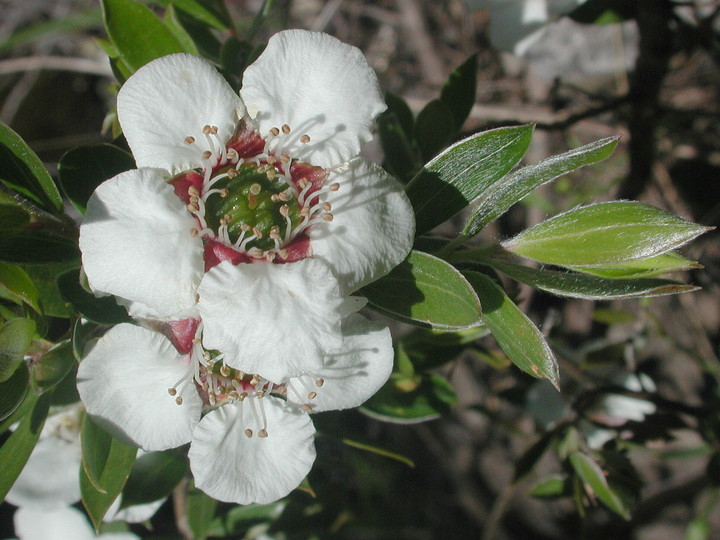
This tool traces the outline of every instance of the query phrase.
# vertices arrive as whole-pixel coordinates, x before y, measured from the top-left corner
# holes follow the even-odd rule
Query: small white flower
[[[161,450],[191,442],[190,459],[196,485],[217,499],[241,503],[268,502],[281,498],[300,483],[314,462],[313,426],[306,412],[355,407],[372,395],[388,378],[393,356],[389,331],[355,313],[366,301],[350,294],[393,269],[407,255],[414,237],[413,211],[400,185],[378,167],[357,156],[370,137],[375,116],[384,109],[376,78],[360,51],[324,34],[294,30],[275,34],[258,60],[245,71],[240,98],[208,62],[183,53],[158,59],[137,71],[125,84],[118,95],[118,116],[139,168],[105,181],[90,198],[80,235],[83,264],[91,288],[99,294],[114,294],[148,329],[126,324],[111,329],[88,354],[79,368],[78,388],[89,413],[145,450]]]

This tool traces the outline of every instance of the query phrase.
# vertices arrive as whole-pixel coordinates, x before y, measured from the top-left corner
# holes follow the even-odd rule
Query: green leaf
[[[62,200],[58,189],[41,161],[16,132],[0,121],[0,181],[11,189],[28,197],[46,209],[57,213],[63,210]]]
[[[195,539],[202,540],[207,537],[212,522],[219,502],[197,489],[193,488],[188,490],[186,498],[187,504],[186,513],[189,525]],[[225,537],[224,530],[219,534]]]
[[[467,138],[453,145],[428,163],[408,184],[406,190],[416,212],[416,231],[419,236],[445,221],[464,208],[516,165],[523,156],[529,145],[533,130],[533,126],[513,126],[486,131]]]
[[[163,451],[146,453],[139,456],[135,462],[122,492],[122,509],[137,504],[146,504],[167,497],[182,479],[188,470],[188,460],[176,451]]]
[[[378,117],[378,130],[384,154],[384,160],[383,165],[389,173],[405,183],[412,179],[422,165],[419,155],[419,151],[405,132],[400,121],[393,112],[387,111]]]
[[[14,318],[0,325],[0,382],[6,381],[12,376],[16,369],[23,361],[24,355],[29,348],[31,344],[36,328],[35,322],[29,319],[23,318]]]
[[[175,38],[183,49],[187,53],[199,56],[200,54],[199,49],[188,32],[183,26],[178,18],[177,9],[171,4],[166,9],[163,17],[163,21],[165,25]]]
[[[608,279],[595,276],[554,270],[533,268],[495,260],[486,260],[488,265],[516,280],[534,287],[557,295],[592,300],[603,300],[639,297],[647,297],[668,295],[697,290],[698,287],[670,280],[646,278],[636,279]]]
[[[57,344],[41,356],[37,362],[33,362],[30,368],[35,389],[38,394],[43,393],[54,388],[59,382],[63,380],[76,363],[72,350],[70,339]]]
[[[20,365],[6,381],[0,383],[0,422],[2,422],[16,411],[23,401],[28,391],[29,375],[28,368],[24,365]]]
[[[25,303],[39,313],[41,312],[38,302],[39,300],[39,293],[32,280],[22,268],[18,266],[0,262],[0,298],[4,298],[19,304]]]
[[[180,10],[174,10],[174,14],[171,18],[173,24],[179,25],[192,40],[195,46],[202,56],[215,62],[219,62],[221,51],[221,43],[211,29],[191,16]]]
[[[97,425],[86,415],[81,429],[82,467],[80,475],[80,484],[82,501],[97,532],[102,524],[102,519],[110,506],[122,490],[129,475],[137,453],[137,448],[124,443],[113,437]]]
[[[34,283],[39,293],[39,303],[44,314],[48,316],[63,318],[69,318],[70,313],[65,301],[60,294],[56,281],[57,276],[77,266],[76,262],[60,263],[22,265],[23,268]]]
[[[388,107],[387,112],[394,115],[398,122],[403,132],[407,138],[412,138],[414,131],[414,119],[412,111],[406,101],[399,96],[390,92],[386,92],[385,97],[385,101]]]
[[[611,510],[625,519],[630,519],[629,509],[623,504],[622,500],[609,485],[604,473],[597,463],[589,456],[580,452],[575,452],[569,456],[569,460],[574,470],[585,486],[602,502]]]
[[[530,495],[536,497],[551,498],[565,496],[569,494],[568,478],[563,475],[553,475],[542,480],[536,483],[530,491]]]
[[[452,72],[446,81],[442,89],[440,99],[448,108],[451,112],[455,121],[455,131],[459,131],[468,116],[475,102],[477,83],[477,54],[474,54]]]
[[[480,201],[463,227],[462,234],[468,237],[474,236],[489,223],[504,213],[514,204],[538,187],[560,176],[571,172],[581,167],[604,160],[612,154],[618,142],[619,137],[609,137],[550,158],[518,170],[497,181],[484,192]]]
[[[409,323],[448,331],[469,328],[480,324],[481,307],[476,295],[464,277],[452,266],[441,259],[419,251],[412,251],[407,259],[385,276],[361,289],[362,295],[368,298],[373,307],[390,316]]]
[[[637,261],[631,261],[612,267],[570,267],[578,271],[612,279],[638,278],[647,277],[679,271],[694,269],[703,267],[698,262],[690,260],[675,252],[669,252],[660,255]]]
[[[97,297],[85,290],[80,283],[80,269],[74,269],[60,275],[56,280],[61,294],[66,301],[70,303],[75,310],[89,320],[102,324],[117,324],[131,320],[125,308],[118,305],[114,297],[110,296]]]
[[[343,438],[341,441],[348,446],[369,452],[398,461],[410,467],[414,467],[415,465],[411,459],[405,456],[380,447],[355,440],[346,438]]]
[[[60,159],[58,166],[58,176],[64,192],[81,214],[85,213],[86,204],[95,189],[104,181],[122,172],[135,168],[135,161],[129,153],[111,144],[98,144],[77,147],[65,153]]]
[[[26,230],[8,237],[0,238],[0,260],[15,263],[49,263],[79,261],[80,255],[76,240],[55,233],[48,230],[40,229],[36,230]]]
[[[455,132],[455,122],[453,114],[449,107],[442,101],[436,99],[428,103],[419,113],[414,126],[414,137],[420,150],[423,160],[428,161],[449,144]]]
[[[412,424],[432,420],[449,411],[451,407],[457,403],[457,397],[450,383],[442,377],[434,374],[424,375],[416,379],[409,379],[399,374],[393,374],[388,382],[371,398],[359,409],[364,413],[373,418],[387,422],[405,424]]]
[[[464,274],[477,293],[483,306],[483,320],[490,329],[499,346],[518,368],[535,377],[546,378],[558,389],[559,383],[558,364],[543,335],[524,313],[511,301],[502,288],[497,285],[488,277],[482,273],[468,271]]]
[[[182,47],[168,29],[150,9],[132,0],[102,0],[102,13],[107,33],[120,54],[120,58],[134,71],[153,60],[169,54],[184,52]]]
[[[41,396],[35,403],[30,413],[24,416],[17,427],[0,448],[0,462],[2,466],[0,470],[0,500],[3,500],[26,464],[28,459],[38,440],[49,409],[49,401],[48,396]]]
[[[516,483],[525,478],[528,474],[532,472],[534,468],[548,449],[557,435],[558,427],[543,434],[541,438],[531,445],[520,457],[516,462],[512,482]]]
[[[222,1],[212,0],[170,0],[171,4],[191,16],[196,20],[221,31],[230,29],[231,18]]]
[[[26,210],[10,197],[4,194],[0,193],[0,235],[4,237],[14,234],[24,229],[30,223],[30,216]]]
[[[645,259],[678,248],[709,229],[654,207],[637,202],[611,201],[574,209],[558,215],[522,232],[502,244],[505,249],[538,261],[563,266],[609,266],[630,261]]]

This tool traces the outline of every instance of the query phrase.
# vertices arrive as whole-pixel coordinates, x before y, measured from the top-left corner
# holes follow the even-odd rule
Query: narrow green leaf
[[[18,304],[25,303],[39,313],[41,312],[39,304],[39,293],[33,282],[26,272],[21,267],[14,265],[0,262],[0,297],[10,300]]]
[[[16,408],[7,416],[0,420],[0,434],[5,432],[18,423],[23,418],[32,411],[40,397],[35,393],[29,390],[29,372],[26,366],[18,368],[12,378],[0,384],[0,388],[4,388],[4,385],[10,384],[14,377],[18,377],[18,382],[25,381],[25,387],[22,391],[24,396]],[[17,375],[18,371],[23,371],[26,375]]]
[[[0,121],[0,182],[4,183],[7,187],[30,198],[44,208],[56,213],[62,211],[62,200],[57,187],[41,161],[16,132]]]
[[[387,112],[394,115],[407,138],[411,138],[414,131],[414,119],[412,111],[406,101],[399,96],[390,92],[386,92],[385,97],[385,101],[388,107]]]
[[[248,31],[245,36],[247,40],[252,40],[255,36],[275,7],[275,0],[264,0],[253,21],[251,27]]]
[[[193,488],[188,490],[186,498],[187,504],[186,513],[189,525],[194,537],[199,540],[203,540],[207,536],[219,502],[197,489]],[[218,536],[225,536],[224,530]]]
[[[221,48],[222,44],[213,31],[206,25],[198,21],[192,16],[187,14],[181,10],[175,10],[174,15],[172,18],[173,24],[178,24],[192,40],[200,55],[215,62],[220,62]]]
[[[165,25],[178,42],[184,51],[190,54],[196,55],[200,55],[199,49],[190,35],[180,22],[178,17],[177,10],[174,5],[170,4],[166,9],[163,17],[163,21]]]
[[[54,388],[59,382],[63,380],[76,363],[73,354],[70,339],[57,344],[48,351],[36,362],[31,365],[31,372],[34,386],[37,393],[43,393]]]
[[[14,318],[0,325],[0,382],[8,380],[13,374],[22,361],[26,352],[29,348],[33,338],[36,328],[35,322],[29,319],[23,318]]]
[[[111,296],[97,297],[85,290],[80,283],[80,269],[74,269],[60,275],[57,279],[58,287],[63,298],[72,305],[75,310],[89,320],[103,324],[115,324],[131,321],[125,308],[117,304],[115,298]]]
[[[39,438],[42,429],[49,409],[49,400],[47,396],[42,396],[35,402],[31,412],[23,417],[18,426],[0,448],[0,462],[2,466],[0,470],[0,500],[3,500],[24,467]]]
[[[410,424],[422,422],[434,419],[448,412],[452,406],[457,403],[457,397],[450,383],[441,376],[432,374],[419,377],[415,380],[410,380],[399,374],[393,374],[390,379],[373,397],[360,407],[361,411],[372,418],[391,423]]]
[[[89,145],[77,147],[65,153],[60,159],[58,166],[58,176],[64,192],[78,210],[83,214],[88,200],[96,188],[104,181],[122,172],[135,168],[135,161],[130,154],[114,145],[103,143],[104,144]]]
[[[530,495],[535,497],[550,498],[565,496],[569,494],[568,478],[563,475],[553,475],[542,480],[536,483],[530,491]]]
[[[373,453],[398,461],[410,467],[414,467],[415,465],[413,461],[409,458],[400,454],[379,447],[343,437],[342,442],[347,445],[352,447]]]
[[[558,215],[522,232],[501,244],[507,250],[542,262],[564,266],[609,266],[630,261],[645,259],[678,248],[709,229],[654,207],[637,202],[611,201],[574,209]]]
[[[483,320],[490,329],[499,346],[518,368],[535,377],[546,378],[558,389],[559,383],[558,364],[543,335],[524,313],[511,301],[502,288],[497,285],[488,277],[482,273],[468,271],[464,274],[477,293],[483,306]]]
[[[446,81],[442,89],[440,99],[449,109],[452,113],[455,123],[455,131],[460,130],[468,116],[475,102],[477,83],[477,54],[473,54],[462,64],[453,71]]]
[[[480,321],[481,307],[476,295],[464,277],[452,266],[441,259],[419,251],[412,251],[407,259],[385,276],[362,289],[362,295],[367,297],[372,306],[382,312],[403,321],[440,330],[459,330],[479,325]]]
[[[169,496],[188,471],[188,460],[176,451],[165,451],[163,452],[151,452],[140,455],[135,462],[122,492],[122,509],[133,505],[150,503]]]
[[[428,103],[420,112],[417,117],[414,128],[414,137],[420,150],[423,160],[428,161],[438,154],[438,153],[449,144],[455,132],[455,122],[453,114],[449,107],[442,101],[436,99]]]
[[[29,375],[28,369],[25,365],[21,365],[14,371],[13,375],[3,382],[0,382],[0,422],[4,421],[16,411],[23,401],[28,391]]]
[[[137,448],[124,443],[113,437],[97,425],[86,415],[81,429],[82,467],[80,474],[80,484],[82,501],[97,532],[102,524],[102,519],[110,506],[122,490],[129,475],[137,453]]]
[[[196,20],[214,28],[220,30],[229,30],[231,19],[222,1],[212,0],[170,0],[172,5],[192,16]]]
[[[55,233],[48,230],[39,229],[37,230],[26,230],[8,237],[0,238],[0,260],[15,263],[21,263],[36,264],[79,261],[80,255],[76,240]]]
[[[578,271],[602,277],[613,279],[637,278],[654,276],[679,271],[694,269],[703,267],[698,262],[690,260],[675,252],[670,252],[659,255],[638,261],[631,261],[612,267],[570,267]]]
[[[102,0],[102,13],[107,33],[120,54],[123,61],[134,71],[153,60],[172,53],[184,52],[181,46],[173,35],[151,10],[133,0]]]
[[[26,210],[10,197],[3,194],[0,197],[0,235],[5,237],[16,233],[24,229],[30,223],[30,216]]]
[[[602,470],[596,462],[589,456],[580,452],[575,452],[569,456],[569,460],[574,470],[585,486],[602,502],[611,510],[626,519],[630,518],[629,510],[623,504],[622,500],[610,487]]]
[[[416,230],[418,235],[422,234],[450,218],[483,193],[486,189],[512,169],[521,159],[528,147],[532,136],[533,127],[528,125],[500,128],[483,132],[467,138],[451,146],[431,161],[411,180],[406,190],[416,212]]]
[[[65,301],[60,294],[56,281],[57,276],[74,268],[80,263],[71,262],[69,263],[29,264],[21,266],[32,280],[37,288],[39,295],[39,303],[45,315],[60,318],[67,318],[71,315]]]
[[[668,295],[697,290],[698,287],[671,280],[646,278],[634,279],[609,279],[595,276],[569,272],[535,268],[494,260],[486,260],[488,265],[516,280],[557,295],[592,300],[603,300],[639,297],[647,297]]]
[[[581,167],[604,160],[611,155],[619,141],[619,137],[609,137],[547,159],[533,165],[527,166],[504,177],[492,185],[483,193],[479,203],[465,224],[463,229],[462,234],[468,237],[474,236],[489,223],[504,213],[514,204],[538,187],[562,175],[567,174]]]

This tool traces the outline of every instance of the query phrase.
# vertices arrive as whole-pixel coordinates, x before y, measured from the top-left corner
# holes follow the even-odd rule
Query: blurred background
[[[703,290],[678,296],[617,302],[595,302],[557,298],[522,286],[513,292],[523,308],[549,338],[561,364],[562,394],[510,367],[491,338],[475,340],[471,347],[448,348],[438,370],[450,380],[458,401],[439,418],[410,426],[380,422],[355,411],[319,416],[317,427],[358,432],[415,464],[366,452],[321,436],[317,442],[319,457],[310,478],[318,498],[295,491],[281,517],[260,531],[270,537],[555,539],[560,538],[634,538],[645,540],[720,538],[720,458],[711,463],[719,448],[720,245],[717,232],[710,232],[683,249],[683,254],[705,266],[685,276]],[[720,5],[717,1],[689,2],[653,0],[588,2],[584,9],[577,1],[445,0],[426,2],[411,0],[288,0],[277,2],[257,40],[288,27],[327,32],[362,49],[379,76],[383,90],[405,98],[415,112],[437,96],[448,74],[472,54],[478,54],[478,97],[462,135],[504,125],[533,123],[537,126],[526,164],[607,136],[623,136],[612,158],[541,188],[481,234],[481,241],[507,237],[560,211],[593,201],[628,198],[644,201],[706,226],[720,224]],[[97,39],[104,36],[99,5],[91,0],[0,0],[0,119],[19,133],[55,175],[60,156],[74,146],[110,140],[108,114],[113,112],[117,84]],[[580,513],[570,497],[542,498],[530,494],[538,480],[562,470],[556,451],[545,452],[518,481],[521,458],[545,432],[566,421],[622,449],[631,466],[626,479],[639,498],[632,518],[626,521],[597,504]],[[134,532],[147,537],[178,537],[171,500],[147,526],[133,526]],[[261,0],[228,0],[226,4],[242,28],[249,27]],[[612,405],[598,392],[596,403],[578,405],[602,384],[625,388],[632,399]],[[0,505],[0,537],[11,536],[12,506]],[[365,149],[371,159],[382,161],[379,143]],[[441,235],[457,230],[458,220],[435,231]],[[241,527],[231,537],[260,534]],[[162,13],[164,2],[145,2]],[[411,329],[394,324],[399,336]],[[596,434],[599,424],[614,430]]]

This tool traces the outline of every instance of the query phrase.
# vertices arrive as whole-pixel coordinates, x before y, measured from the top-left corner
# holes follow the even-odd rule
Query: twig
[[[330,0],[324,7],[313,23],[311,29],[312,30],[318,32],[324,31],[344,1],[345,0]]]
[[[56,56],[35,56],[31,57],[12,58],[0,61],[0,75],[4,75],[31,71],[48,70],[65,71],[95,75],[106,77],[112,77],[113,75],[109,64],[85,58],[75,58]]]
[[[397,0],[402,20],[408,39],[413,45],[424,79],[431,85],[439,85],[444,82],[446,69],[436,52],[435,46],[430,38],[421,10],[423,3],[412,0]]]

